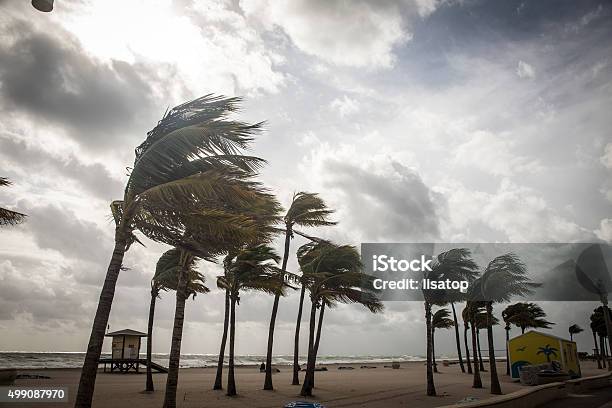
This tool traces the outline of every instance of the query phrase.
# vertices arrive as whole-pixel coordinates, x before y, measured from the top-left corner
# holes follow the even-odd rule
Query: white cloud
[[[349,98],[346,94],[342,98],[335,98],[330,104],[330,108],[338,113],[341,118],[344,118],[351,115],[356,113],[360,110],[360,106],[358,102],[354,99]]]
[[[521,60],[518,64],[516,71],[517,75],[521,78],[529,78],[531,79],[535,77],[535,70],[532,65],[529,64]]]
[[[470,140],[457,147],[454,158],[455,162],[464,166],[471,166],[479,169],[489,174],[501,176],[510,176],[517,173],[532,172],[540,171],[541,167],[537,160],[522,156],[514,153],[515,143],[510,136],[503,137],[486,131],[477,131],[471,136]]]
[[[395,60],[394,47],[409,40],[412,36],[406,29],[399,6],[390,2],[345,1],[329,0],[311,2],[304,0],[242,0],[239,4],[248,16],[256,18],[269,29],[280,27],[300,50],[334,64],[361,67],[391,67]],[[426,2],[419,2],[424,4],[419,8],[425,13],[433,7]],[[416,9],[415,4],[410,5]]]
[[[605,147],[603,156],[600,158],[600,162],[608,169],[612,169],[612,143],[608,143]]]
[[[610,243],[612,243],[612,218],[601,219],[599,230],[598,228],[595,232],[598,238],[599,238]]]

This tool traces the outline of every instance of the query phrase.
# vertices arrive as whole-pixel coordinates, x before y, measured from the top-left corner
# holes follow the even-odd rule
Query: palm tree
[[[462,248],[455,248],[437,255],[433,260],[431,270],[423,272],[423,279],[436,280],[466,281],[471,282],[476,277],[477,271],[477,265],[471,258],[471,253],[468,249]],[[435,396],[436,392],[433,375],[434,367],[432,324],[432,305],[442,305],[465,299],[466,295],[458,291],[422,289],[424,301],[426,327],[427,367],[426,373],[427,383],[427,396]]]
[[[314,385],[314,372],[319,342],[321,334],[322,319],[321,315],[326,307],[330,307],[337,303],[359,303],[374,313],[383,311],[383,305],[377,296],[377,291],[372,288],[373,277],[362,272],[362,266],[359,253],[355,247],[348,245],[336,245],[329,242],[322,241],[308,243],[301,247],[298,253],[298,261],[303,274],[302,279],[310,294],[311,308],[309,331],[308,358],[306,372],[301,392],[301,396],[311,396]],[[319,332],[315,335],[316,312],[318,308],[322,309],[319,316]]]
[[[328,209],[325,203],[316,193],[299,192],[294,194],[291,204],[283,219],[285,226],[285,237],[283,258],[281,268],[283,272],[279,278],[283,281],[289,256],[291,239],[294,237],[294,232],[301,234],[294,230],[295,226],[314,227],[335,225],[336,223],[329,220],[329,216],[333,213],[333,210]],[[264,384],[264,390],[273,390],[272,373],[272,362],[273,346],[275,323],[279,307],[280,294],[275,294],[271,315],[268,337],[266,360],[266,368]],[[296,327],[294,358],[294,369],[293,384],[299,384],[299,380],[297,376],[298,368],[299,332],[304,294],[303,288],[300,295],[300,302]]]
[[[173,290],[177,292],[177,301],[172,342],[166,391],[166,395],[170,394],[168,388],[170,387],[175,396],[178,382],[178,370],[180,359],[180,344],[182,337],[182,327],[184,315],[185,300],[191,296],[195,298],[197,293],[208,293],[209,289],[204,285],[205,277],[195,269],[197,258],[178,248],[174,248],[165,252],[158,261],[154,280],[159,288],[165,290]],[[148,361],[147,376],[149,376],[150,368],[150,348],[148,344],[147,349],[147,357]],[[152,335],[153,315],[150,312],[149,329]],[[152,307],[154,307],[154,297],[152,292]],[[149,382],[149,378],[147,378],[147,388]]]
[[[464,343],[466,354],[467,370],[468,374],[472,374],[472,367],[470,359],[470,354],[469,350],[467,333],[470,328],[469,315],[469,309],[467,304],[462,311],[462,318],[464,326]]]
[[[15,225],[20,223],[24,221],[26,215],[15,211],[10,210],[0,207],[0,226],[11,225]],[[6,186],[10,186],[12,184],[11,181],[4,177],[0,177],[0,187]]]
[[[555,353],[559,350],[555,348],[550,346],[550,344],[547,344],[543,347],[539,347],[537,353],[535,354],[544,354],[547,360],[547,362],[551,362],[551,361],[550,357],[553,356],[557,357],[557,353]]]
[[[152,370],[151,366],[152,358],[152,351],[153,331],[154,315],[156,303],[156,299],[160,296],[160,292],[166,290],[166,282],[161,278],[163,269],[165,269],[161,263],[160,263],[164,258],[163,255],[157,263],[155,274],[151,281],[151,297],[148,321],[146,358],[147,362],[146,373],[146,386],[145,391],[150,392],[154,392],[154,386],[152,376]]]
[[[584,331],[580,326],[576,324],[573,324],[569,326],[569,328],[570,340],[573,341],[573,336],[574,334],[578,334]]]
[[[450,319],[450,313],[447,309],[443,308],[438,310],[434,313],[432,317],[431,328],[432,332],[431,336],[432,340],[432,355],[433,371],[437,373],[438,372],[435,357],[435,329],[448,329],[454,326],[454,322],[453,319]]]
[[[590,325],[592,332],[594,343],[594,349],[596,357],[598,368],[598,369],[602,369],[601,358],[600,353],[597,341],[597,323],[593,321],[593,314],[591,317],[591,321]]]
[[[229,323],[230,297],[230,293],[229,289],[224,289],[225,294],[224,297],[224,319],[222,336],[215,380],[213,387],[214,390],[222,390],[222,373],[224,361],[225,348],[226,346]],[[230,266],[229,262],[229,258],[224,259],[224,271],[226,275]]]
[[[462,281],[472,282],[478,277],[478,265],[471,259],[471,251],[462,247],[461,249],[454,249],[446,253],[446,257],[443,274],[444,280],[448,279],[451,281],[461,282]],[[451,306],[455,331],[455,338],[458,357],[461,371],[466,372],[463,361],[459,331],[459,324],[455,307],[455,303],[465,302],[467,299],[467,294],[460,291],[445,291],[445,299]]]
[[[546,320],[546,314],[540,306],[534,303],[524,303],[520,302],[512,305],[507,308],[513,314],[508,318],[510,324],[513,324],[521,329],[521,333],[524,334],[527,328],[540,328],[549,329],[555,324]]]
[[[501,388],[497,374],[493,336],[493,303],[508,303],[513,296],[524,296],[533,292],[533,289],[539,287],[541,284],[531,282],[527,275],[527,270],[525,265],[514,253],[509,253],[494,258],[487,266],[481,277],[477,281],[476,287],[480,289],[480,294],[485,302],[485,306],[487,318],[487,329],[489,360],[491,383],[491,394],[502,394]]]
[[[476,329],[478,320],[477,316],[482,313],[484,306],[483,302],[472,300],[467,300],[463,314],[466,316],[469,323],[471,334],[472,349],[473,357],[473,388],[482,388],[482,380],[480,374],[481,359],[479,358],[478,351],[479,350]],[[470,298],[475,298],[474,293],[474,287],[472,287],[470,291]]]
[[[283,273],[274,265],[281,259],[270,246],[264,245],[249,247],[227,255],[224,262],[228,267],[225,275],[218,277],[218,286],[225,289],[229,290],[230,296],[229,355],[227,395],[232,396],[237,394],[235,381],[234,368],[235,320],[236,306],[240,301],[240,290],[258,290],[271,294],[282,293],[285,283],[277,278]]]
[[[604,310],[607,310],[608,318],[612,318],[612,312],[607,308],[604,309],[604,306],[600,306],[595,309],[590,317],[590,326],[593,332],[593,336],[595,343],[595,348],[598,355],[598,368],[607,368],[612,371],[612,365],[606,361],[607,353],[605,342],[605,339],[607,335],[606,324],[606,320]],[[599,337],[599,348],[597,345],[597,337]]]
[[[182,235],[185,231],[175,229],[171,222],[178,213],[184,212],[189,213],[195,208],[201,208],[212,202],[225,201],[249,201],[253,194],[252,189],[248,189],[250,181],[244,180],[265,161],[240,154],[241,149],[247,148],[255,135],[261,129],[261,124],[248,124],[227,119],[228,115],[237,110],[240,99],[208,95],[178,106],[168,112],[137,149],[135,161],[125,188],[123,200],[112,202],[111,208],[115,222],[115,244],[102,289],[91,332],[76,397],[75,407],[91,407],[99,359],[116,286],[124,255],[133,243],[138,241],[133,232],[137,229],[148,228],[150,239],[165,242],[168,235]]]

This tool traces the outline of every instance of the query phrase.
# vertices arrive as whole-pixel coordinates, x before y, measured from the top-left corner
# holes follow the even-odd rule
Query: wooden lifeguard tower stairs
[[[132,370],[139,374],[141,365],[146,368],[147,366],[147,359],[121,359],[105,358],[101,358],[99,361],[100,364],[104,364],[104,372],[107,372],[107,364],[109,364],[111,373],[115,372],[126,373]],[[161,373],[167,373],[168,369],[154,362],[151,362],[151,369]]]
[[[140,358],[141,337],[147,337],[147,334],[130,329],[122,330],[106,334],[105,337],[112,337],[112,358],[99,358],[99,364],[104,364],[104,372],[107,372],[107,364],[109,364],[111,373],[117,372],[122,373],[127,373],[131,371],[140,372],[140,364],[146,368],[148,364],[146,359]],[[151,369],[161,373],[167,373],[168,369],[154,362],[150,362]]]

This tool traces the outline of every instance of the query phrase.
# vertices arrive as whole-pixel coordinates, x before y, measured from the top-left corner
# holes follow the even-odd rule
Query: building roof
[[[533,330],[531,330],[523,334],[516,336],[509,340],[513,340],[520,337],[533,333],[548,337],[567,342],[569,342],[576,343],[573,341],[547,333],[544,333],[539,331]]]
[[[148,334],[137,331],[130,329],[125,329],[117,331],[105,334],[106,337],[123,336],[130,336],[147,337],[147,335]]]

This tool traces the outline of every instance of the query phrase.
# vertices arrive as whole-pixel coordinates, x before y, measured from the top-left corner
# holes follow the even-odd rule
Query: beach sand
[[[329,407],[365,407],[372,408],[395,407],[433,407],[452,404],[468,396],[484,399],[491,398],[488,390],[489,380],[488,372],[482,373],[483,389],[471,389],[472,375],[462,374],[458,365],[445,367],[439,364],[440,373],[434,375],[438,397],[426,397],[425,367],[423,362],[402,363],[401,369],[383,368],[383,364],[377,364],[375,369],[361,369],[359,365],[352,365],[353,370],[338,370],[336,365],[327,366],[329,371],[316,373],[315,397],[309,400],[320,402]],[[226,397],[224,391],[212,391],[216,368],[201,368],[181,369],[177,397],[177,407],[235,407],[280,408],[287,402],[305,399],[299,396],[300,387],[291,385],[292,372],[290,367],[278,366],[281,372],[274,374],[274,391],[262,391],[264,376],[258,368],[249,366],[236,368],[237,397]],[[98,372],[93,407],[131,408],[162,407],[166,374],[153,374],[156,390],[153,394],[144,394],[145,374],[114,374]],[[20,374],[38,374],[52,377],[48,379],[21,379],[16,381],[16,386],[68,386],[69,398],[73,402],[79,378],[79,369],[50,369],[46,370],[20,370]],[[498,366],[503,392],[507,393],[523,388],[505,375],[505,363],[499,362]],[[584,377],[606,372],[597,368],[593,362],[581,362]],[[42,404],[46,407],[67,407],[63,404]]]

